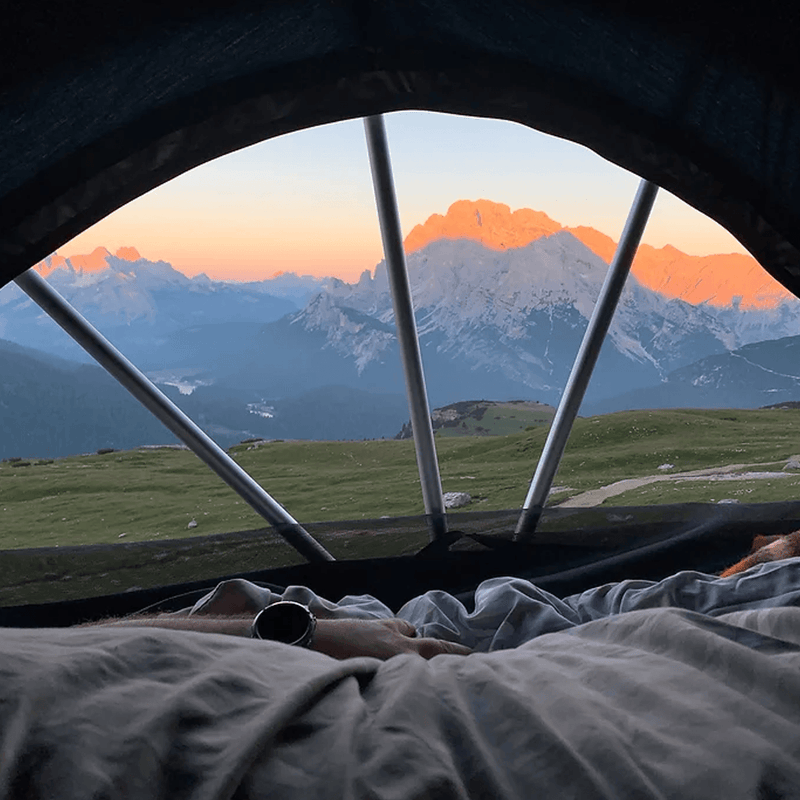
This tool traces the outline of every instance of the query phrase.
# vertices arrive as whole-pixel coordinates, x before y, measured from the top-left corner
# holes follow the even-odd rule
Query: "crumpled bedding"
[[[395,615],[386,605],[370,595],[346,596],[334,604],[305,587],[293,586],[279,594],[244,580],[225,581],[184,612],[192,614],[228,614],[252,612],[279,600],[293,600],[307,605],[321,618],[403,618],[416,625],[419,635],[460,642],[481,653],[516,647],[544,634],[567,630],[588,622],[630,611],[668,607],[680,608],[712,616],[719,616],[741,610],[800,605],[800,557],[762,565],[725,579],[693,571],[682,571],[660,581],[630,580],[607,584],[561,599],[524,579],[501,577],[483,581],[475,591],[475,608],[471,612],[456,598],[442,591],[430,591],[406,603]]]
[[[763,566],[722,582],[696,573],[681,573],[657,584],[627,580],[559,601],[518,579],[497,579],[480,585],[473,614],[442,593],[430,593],[406,605],[400,614],[422,626],[421,633],[467,631],[480,651],[467,657],[444,655],[428,661],[406,654],[383,662],[365,657],[340,661],[287,645],[224,636],[146,628],[4,629],[0,667],[0,798],[238,798],[562,798],[800,798],[800,587],[799,559]],[[305,594],[319,610],[336,615],[383,615],[373,598],[349,598],[336,604]],[[216,602],[248,602],[250,587],[219,588],[194,609],[197,614]],[[308,591],[295,586],[286,593],[296,599]]]

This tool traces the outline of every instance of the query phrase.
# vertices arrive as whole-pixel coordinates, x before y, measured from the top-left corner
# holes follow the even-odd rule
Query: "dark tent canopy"
[[[3,53],[0,70],[0,286],[114,210],[189,169],[228,152],[283,133],[334,121],[404,109],[422,109],[512,120],[588,146],[607,159],[663,187],[728,228],[785,287],[800,295],[800,87],[797,46],[800,36],[800,5],[782,0],[745,0],[727,5],[681,0],[665,3],[495,0],[301,0],[251,1],[165,0],[111,4],[88,0],[79,4],[33,0],[3,4]],[[469,582],[518,563],[518,554],[500,549],[477,570],[462,573]],[[330,564],[286,579],[341,575],[340,585],[363,591],[346,564]],[[737,520],[739,533],[726,542],[737,553],[751,529]],[[429,576],[404,585],[402,595],[428,587]],[[772,518],[778,527],[794,525],[786,509]],[[373,574],[380,583],[387,574],[401,575],[397,563]],[[433,571],[446,583],[444,555],[439,554]],[[708,530],[697,516],[683,531]],[[102,610],[121,611],[128,606],[111,604]],[[560,551],[553,562],[567,563]]]
[[[797,57],[800,9],[786,0],[745,0],[727,5],[681,0],[664,3],[497,0],[296,0],[205,2],[58,3],[48,0],[5,4],[3,58],[0,67],[0,283],[7,281],[116,208],[190,168],[235,149],[286,132],[338,120],[401,109],[422,109],[510,119],[588,146],[607,159],[660,185],[728,228],[789,290],[800,291],[800,94]]]

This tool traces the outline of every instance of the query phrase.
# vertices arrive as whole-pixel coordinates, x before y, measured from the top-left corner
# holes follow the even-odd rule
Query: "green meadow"
[[[8,549],[176,539],[264,527],[262,519],[188,451],[160,450],[117,452],[59,459],[0,463],[0,549]],[[659,474],[659,465],[674,464],[673,473],[736,464],[758,465],[762,471],[780,471],[789,457],[800,454],[800,409],[778,410],[669,410],[624,412],[577,420],[556,480],[553,503],[622,479]],[[242,444],[230,449],[232,456],[302,523],[423,514],[413,441],[382,440],[353,442],[271,442],[257,446]],[[468,491],[474,502],[464,510],[485,511],[520,507],[547,432],[544,426],[505,436],[436,437],[444,491]],[[608,505],[737,499],[748,502],[794,499],[800,487],[800,472],[797,478],[723,483],[662,481],[606,500]]]
[[[528,401],[493,402],[489,401],[474,401],[476,402],[459,403],[437,410],[440,418],[437,425],[436,410],[434,414],[434,426],[439,437],[488,436],[501,436],[520,432],[530,427],[545,425],[550,426],[555,410],[552,406]],[[458,413],[457,419],[448,422],[442,419],[449,411]]]
[[[0,606],[94,596],[149,586],[167,585],[298,563],[303,559],[189,451],[158,449],[0,463]],[[800,490],[800,472],[770,479],[715,482],[709,479],[678,481],[657,468],[672,463],[671,473],[747,464],[741,471],[780,472],[791,457],[800,455],[800,409],[743,411],[717,410],[631,411],[577,420],[550,499],[555,504],[624,479],[659,476],[659,480],[601,500],[604,505],[630,505],[739,499],[742,503],[793,500]],[[414,554],[427,542],[413,441],[407,440],[347,442],[274,442],[234,446],[230,453],[338,559]],[[521,432],[503,436],[436,437],[444,491],[468,491],[474,501],[460,512],[519,509],[546,436],[545,426],[532,426]],[[408,522],[360,522],[381,517],[418,517]]]

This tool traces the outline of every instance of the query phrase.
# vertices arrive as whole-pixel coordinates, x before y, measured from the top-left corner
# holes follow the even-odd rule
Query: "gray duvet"
[[[408,604],[399,612],[427,634],[459,637],[479,651],[470,656],[396,657],[385,662],[364,658],[340,661],[285,645],[206,634],[148,629],[2,630],[0,670],[0,798],[432,798],[800,798],[800,558],[762,566],[723,581],[687,571],[657,584],[624,581],[561,601],[516,578],[484,582],[471,615],[453,598],[434,591]],[[331,616],[381,616],[387,613],[373,598],[347,598],[335,605],[294,586],[284,596],[305,600]],[[264,590],[238,582],[221,586],[193,609],[193,613],[265,599]]]

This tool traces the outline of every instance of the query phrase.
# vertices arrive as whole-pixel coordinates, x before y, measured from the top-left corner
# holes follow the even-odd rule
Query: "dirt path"
[[[667,473],[621,480],[597,489],[587,491],[559,503],[559,507],[592,507],[602,504],[606,499],[649,484],[664,481],[714,481],[753,480],[773,478],[798,477],[798,472],[741,471],[756,467],[768,467],[780,462],[773,462],[766,464],[734,464],[721,467],[708,468],[677,473]]]

